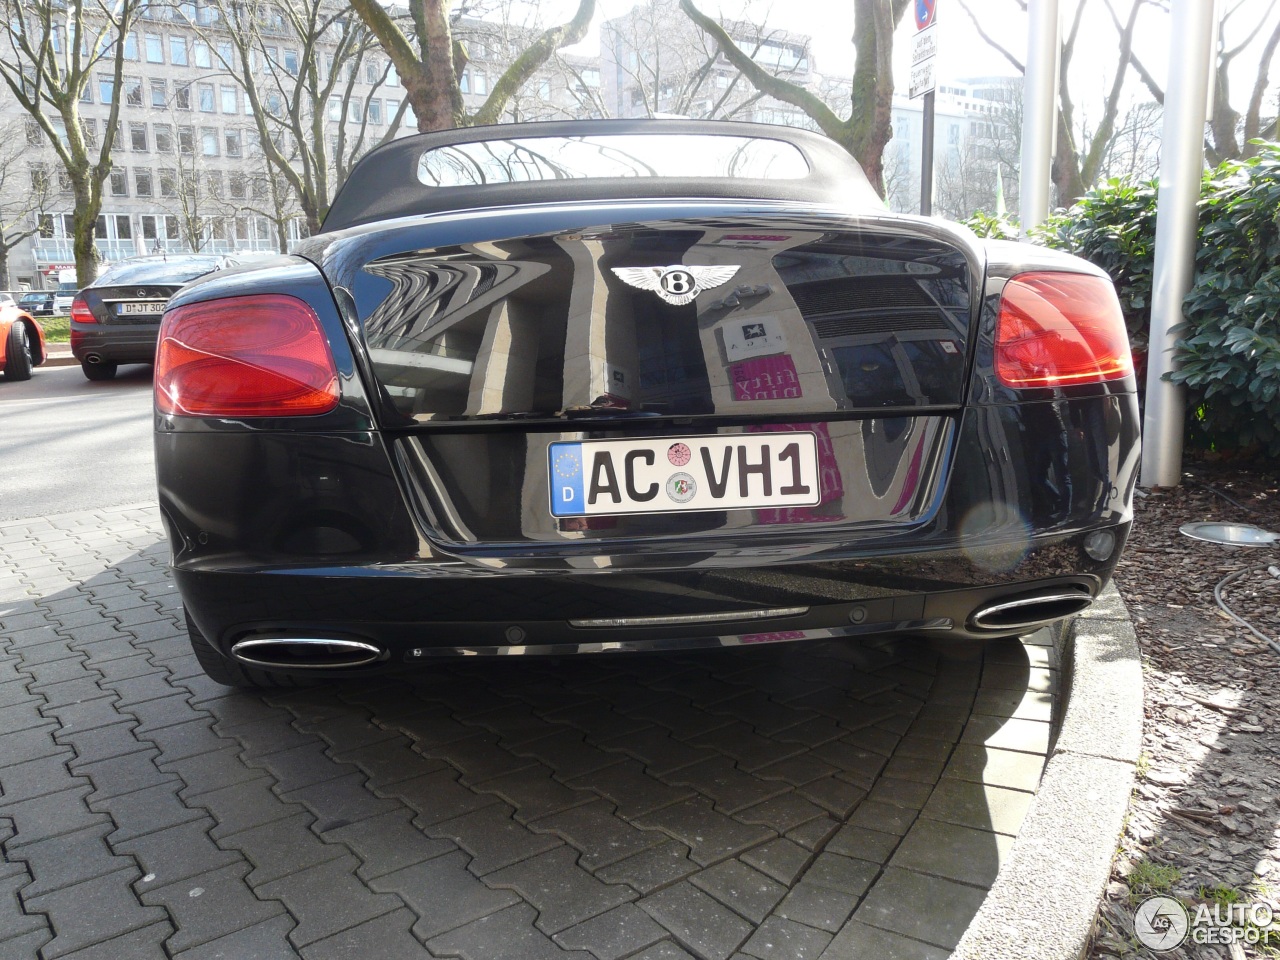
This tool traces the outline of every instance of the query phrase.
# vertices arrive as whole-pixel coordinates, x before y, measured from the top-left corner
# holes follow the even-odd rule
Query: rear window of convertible
[[[417,178],[428,187],[456,187],[538,181],[613,178],[710,177],[744,179],[801,179],[810,172],[802,152],[792,144],[767,138],[684,134],[649,134],[641,135],[594,135],[575,137],[534,137],[470,142],[432,148],[420,155]]]

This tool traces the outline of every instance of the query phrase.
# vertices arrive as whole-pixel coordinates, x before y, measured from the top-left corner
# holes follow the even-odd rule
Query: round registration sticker
[[[693,477],[687,473],[679,472],[672,475],[667,481],[665,487],[667,494],[672,501],[682,504],[687,503],[696,495],[697,485]]]
[[[685,443],[674,443],[669,448],[667,452],[668,459],[673,466],[682,467],[689,463],[691,456],[691,450]]]

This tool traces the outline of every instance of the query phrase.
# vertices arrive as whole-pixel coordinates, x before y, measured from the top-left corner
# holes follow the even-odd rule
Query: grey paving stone
[[[367,921],[309,945],[300,952],[304,960],[352,960],[357,957],[372,960],[432,960],[430,952],[412,934],[411,929],[416,919],[412,911],[403,908]]]
[[[473,857],[468,869],[480,877],[518,862],[563,845],[563,841],[553,835],[534,832],[513,819],[513,809],[503,804],[493,804],[457,818],[423,827],[431,836],[444,838],[452,841]]]
[[[295,924],[288,915],[281,915],[181,952],[175,955],[175,960],[296,960],[298,953],[286,937]]]
[[[197,715],[197,719],[152,730],[145,734],[146,739],[160,747],[165,762],[174,761],[227,748],[234,744],[212,732],[213,719],[205,715]]]
[[[22,846],[21,855],[29,871],[31,883],[23,889],[23,896],[28,899],[81,882],[117,872],[135,865],[127,859],[115,856],[104,840],[114,826],[103,817],[99,824]],[[9,929],[7,924],[0,923],[0,931]]]
[[[468,716],[467,722],[488,730],[499,736],[503,746],[507,748],[554,734],[562,728],[536,715],[531,706],[525,703],[509,701],[501,707]]]
[[[168,960],[169,955],[164,948],[164,942],[174,929],[168,921],[163,921],[103,942],[93,944],[65,955],[63,960],[119,960],[126,957],[130,960]]]
[[[93,809],[110,815],[119,828],[108,837],[108,843],[114,844],[183,823],[204,818],[206,814],[204,810],[192,808],[178,799],[177,793],[183,786],[181,781],[175,779],[170,782],[105,799],[93,799]]]
[[[711,747],[736,761],[743,770],[753,772],[805,752],[805,745],[793,741],[789,742],[777,740],[757,734],[747,723],[739,721],[696,738],[692,742],[702,746]]]
[[[704,796],[711,798],[719,810],[731,814],[787,792],[788,787],[778,782],[758,778],[737,768],[733,759],[723,756],[717,756],[680,769],[664,778],[673,784],[691,786]]]
[[[932,782],[923,783],[918,781],[894,778],[885,774],[876,782],[868,797],[872,801],[914,810],[920,810],[928,800],[934,786]]]
[[[689,848],[683,844],[668,841],[658,846],[596,871],[596,876],[608,883],[625,883],[643,895],[651,893],[697,871],[699,867],[688,858]]]
[[[274,707],[252,694],[240,691],[228,691],[224,697],[206,702],[202,707],[203,711],[213,716],[218,724],[217,730],[220,735],[229,736],[231,728],[265,718],[281,716],[281,708]]]
[[[804,882],[817,884],[844,893],[853,898],[861,897],[866,891],[879,873],[879,865],[873,862],[851,858],[828,852],[821,852],[803,876]]]
[[[833,934],[839,931],[855,907],[857,898],[847,893],[813,883],[803,881],[791,889],[776,911],[777,916],[823,930]]]
[[[690,857],[701,865],[706,866],[740,853],[775,836],[774,831],[758,825],[741,823],[714,809],[709,801],[703,798],[693,798],[652,812],[635,820],[642,827],[662,830],[690,848]]]
[[[831,836],[841,827],[841,822],[829,816],[810,821],[790,831],[785,835],[788,839],[812,851],[821,849]]]
[[[663,941],[633,956],[630,960],[696,960],[689,953],[671,941]]]
[[[508,749],[515,755],[538,760],[555,770],[558,779],[566,781],[620,762],[622,755],[587,744],[581,731],[566,729],[550,736],[524,743],[508,745]]]
[[[855,912],[853,920],[900,934],[949,950],[953,949],[987,894],[985,889],[895,868],[891,866],[878,881]],[[929,904],[928,909],[921,909],[921,904]]]
[[[635,733],[605,741],[598,741],[599,750],[625,754],[640,762],[654,776],[663,777],[676,770],[715,756],[715,751],[705,746],[696,746],[676,740],[666,728],[654,726]]]
[[[417,813],[415,821],[419,826],[427,827],[501,802],[495,795],[478,793],[458,783],[456,771],[446,768],[441,770],[394,784],[383,789],[375,783],[380,792],[400,799]]]
[[[359,751],[373,744],[393,739],[400,735],[373,722],[367,714],[362,711],[358,713],[350,713],[307,726],[306,730],[319,736],[327,742],[335,755],[348,751]]]
[[[837,776],[820,779],[796,788],[798,794],[820,806],[837,818],[844,819],[866,798],[867,792],[861,785],[849,782]]]
[[[975,699],[973,707],[973,713],[1001,717],[1007,717],[1048,722],[1053,719],[1054,699],[1053,693],[1022,690],[995,690],[987,689],[980,691]]]
[[[55,938],[42,949],[42,956],[53,960],[88,946],[106,941],[166,920],[166,913],[159,908],[140,905],[130,889],[130,883],[138,877],[137,868],[131,864],[125,869],[27,899],[25,903],[26,911],[47,914]]]
[[[91,787],[76,787],[23,802],[5,804],[4,815],[13,821],[15,834],[6,844],[6,850],[10,855],[30,844],[108,822],[108,818],[100,813],[90,811],[85,801]]]
[[[107,664],[120,659],[132,659],[140,655],[138,649],[134,644],[136,639],[129,634],[112,631],[105,637],[91,641],[83,635],[86,622],[99,620],[99,614],[60,618],[60,625],[66,630],[74,635],[76,639],[71,642],[72,648],[87,656],[86,665],[92,668],[101,669]]]
[[[1039,755],[967,744],[956,745],[955,751],[943,774],[943,779],[952,778],[1031,792],[1038,788],[1043,773],[1045,758]]]
[[[6,803],[16,803],[45,795],[72,787],[86,785],[90,781],[69,774],[66,763],[75,757],[71,750],[64,748],[60,753],[0,767],[0,794]]]
[[[1016,836],[1034,796],[1030,793],[952,779],[948,779],[938,784],[922,811],[922,815],[927,818]]]
[[[187,695],[180,690],[176,690],[169,696],[141,702],[131,705],[122,712],[122,716],[136,718],[139,724],[138,732],[141,737],[154,730],[178,723],[185,723],[200,715],[193,707]]]
[[[906,759],[917,759],[938,762],[945,762],[951,755],[955,747],[953,743],[930,738],[916,737],[909,735],[901,740],[895,750],[891,762]]]
[[[371,892],[353,873],[360,864],[357,857],[349,856],[318,865],[256,888],[258,896],[282,900],[299,924],[289,935],[295,946],[301,947],[400,908],[404,905],[398,896]]]
[[[302,753],[315,753],[321,743],[315,734],[301,732],[294,724],[292,714],[280,709],[271,714],[254,720],[231,726],[219,723],[218,732],[223,736],[231,738],[238,742],[245,757],[256,763],[262,758],[302,747]]]
[[[690,789],[673,786],[647,774],[640,762],[627,760],[580,776],[566,782],[571,788],[592,791],[615,804],[619,815],[631,821],[660,808],[693,796],[694,792]]]
[[[585,805],[528,823],[532,831],[552,833],[569,843],[581,854],[579,862],[586,870],[593,871],[668,841],[666,835],[658,831],[643,830],[616,815],[612,803],[597,799]]]
[[[852,742],[852,738],[859,734],[851,734],[840,740],[830,741],[813,749],[813,755],[833,765],[837,772],[845,776],[857,776],[861,782],[869,786],[880,774],[895,746],[899,742],[897,738],[890,735],[892,742],[884,745],[886,749],[874,749],[866,745]]]
[[[309,829],[314,819],[310,813],[303,811],[292,816],[230,835],[220,841],[223,846],[239,851],[254,868],[247,882],[256,889],[272,881],[327,862],[350,856],[349,850],[341,844],[325,843]]]
[[[105,760],[77,763],[76,775],[88,777],[96,787],[90,798],[90,804],[97,804],[114,797],[144,789],[177,782],[181,779],[175,772],[158,770],[156,763],[161,759],[159,749],[152,748]]]
[[[884,769],[884,776],[932,785],[939,779],[946,762],[945,756],[936,759],[908,756],[897,750]],[[945,741],[917,741],[921,742],[931,742],[943,745]]]
[[[430,773],[448,769],[448,765],[443,760],[427,758],[411,750],[411,741],[402,735],[394,733],[393,738],[349,751],[331,751],[335,761],[352,764],[368,775],[371,783],[379,790],[385,790],[392,785]]]
[[[144,874],[138,885],[139,891],[181,881],[196,875],[245,862],[237,852],[219,849],[206,833],[213,824],[212,820],[206,818],[191,821],[128,840],[114,842],[114,848],[117,853],[135,857]]]
[[[161,769],[179,776],[186,785],[182,791],[183,799],[198,804],[204,794],[240,783],[247,783],[261,777],[261,770],[244,764],[235,745],[221,749],[173,761],[160,757]]]
[[[697,873],[690,878],[690,882],[753,923],[760,924],[786,894],[785,887],[739,860],[729,860]]]
[[[265,769],[275,777],[281,794],[348,775],[354,771],[351,765],[337,762],[326,754],[327,745],[322,741],[313,738],[310,742],[265,755],[250,755],[245,758],[245,763],[250,766]]]
[[[173,691],[168,674],[162,669],[152,668],[153,672],[144,675],[115,680],[107,679],[102,682],[103,688],[114,691],[119,695],[118,706],[123,709],[142,703],[171,696]]]
[[[890,861],[890,866],[920,871],[974,885],[989,886],[995,879],[1000,865],[1006,858],[1014,840],[1010,836],[932,820],[920,819],[915,823]]]
[[[915,819],[917,812],[907,808],[867,800],[860,804],[847,819],[850,824],[901,836],[905,835]]]
[[[400,809],[374,817],[324,831],[321,835],[325,841],[348,846],[363,861],[356,874],[367,881],[457,850],[456,846],[448,840],[429,837],[411,824],[412,810]]]
[[[73,773],[84,763],[106,760],[130,754],[154,749],[154,744],[149,741],[141,741],[134,735],[134,723],[120,723],[104,727],[67,733],[59,730],[53,732],[58,742],[74,749],[77,755],[68,765]]]
[[[824,850],[829,852],[881,864],[886,862],[901,840],[900,836],[852,824],[846,824],[828,843]]]
[[[166,945],[172,953],[179,953],[192,947],[226,936],[285,913],[280,903],[262,899],[254,895],[244,879],[249,868],[247,864],[239,864],[196,875],[172,884],[140,891],[140,897],[144,903],[163,906],[176,923],[177,929]]]
[[[713,898],[694,887],[688,882],[684,881],[641,900],[639,905],[692,952],[709,960],[728,960],[753,931],[752,926]]]
[[[211,837],[219,841],[241,831],[254,828],[292,816],[299,812],[296,806],[282,802],[273,790],[274,780],[266,775],[255,779],[204,793],[191,801],[193,805],[206,808],[214,817],[216,825],[210,832]]]
[[[760,768],[754,772],[756,776],[768,779],[777,779],[798,786],[832,775],[837,772],[840,768],[817,757],[810,753],[807,753]]]
[[[588,791],[571,789],[552,779],[553,769],[535,763],[518,772],[488,779],[474,788],[480,792],[493,793],[510,803],[515,809],[515,819],[525,823],[588,803],[596,799],[595,794]]]
[[[982,716],[973,716],[966,725],[961,739],[962,743],[984,745],[990,748],[1010,750],[1043,755],[1047,752],[1051,726],[1045,722]]]
[[[16,934],[12,937],[0,938],[0,960],[30,960],[38,956],[38,952],[42,946],[52,939],[52,933],[43,927],[39,930],[23,934]]]
[[[38,934],[49,929],[47,920],[39,914],[24,912],[19,892],[22,889],[24,897],[31,897],[28,893],[31,874],[17,864],[2,864],[5,871],[0,877],[0,938],[6,939]]]
[[[316,784],[281,795],[282,802],[302,804],[317,818],[316,832],[321,833],[329,829],[389,812],[406,809],[398,801],[377,797],[365,786],[368,778],[364,772],[356,770],[346,776]]]
[[[519,902],[519,897],[510,890],[495,890],[488,887],[467,870],[468,854],[456,852],[421,863],[369,881],[373,890],[397,893],[419,918],[413,927],[413,934],[424,941]]]
[[[61,726],[61,733],[69,733],[92,729],[117,723],[133,722],[133,717],[117,711],[112,696],[101,691],[102,695],[86,701],[59,706],[50,706],[43,708],[46,716],[56,718]]]
[[[816,960],[831,941],[832,934],[780,917],[771,917],[761,925],[743,947],[743,952],[765,960]]]
[[[604,883],[576,865],[577,852],[562,846],[489,875],[484,879],[489,886],[513,888],[538,910],[537,928],[551,935],[636,898],[636,893],[626,885]]]
[[[886,758],[891,755],[902,737],[901,735],[876,727],[865,727],[848,733],[843,741],[860,748],[881,754]]]
[[[902,935],[854,921],[845,925],[821,956],[820,960],[946,960],[951,952]]]
[[[790,886],[805,868],[813,855],[811,851],[789,839],[779,837],[753,848],[742,854],[741,859],[746,863],[767,874],[785,885]]]
[[[557,943],[569,950],[587,950],[598,960],[618,960],[661,940],[668,935],[666,930],[652,920],[650,916],[631,903],[626,903],[601,915],[577,924],[557,934],[553,938]]]
[[[435,953],[471,960],[488,960],[500,956],[519,957],[523,960],[591,960],[591,955],[583,952],[567,952],[533,925],[534,910],[521,904],[479,919],[428,941],[429,948]]]
[[[93,676],[86,673],[83,655],[76,655],[61,659],[43,662],[23,663],[23,670],[33,679],[28,689],[33,693],[42,693],[46,688],[71,680],[83,680],[88,677],[92,683]]]

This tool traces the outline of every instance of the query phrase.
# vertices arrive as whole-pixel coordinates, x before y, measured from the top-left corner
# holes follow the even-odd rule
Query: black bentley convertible
[[[888,213],[853,160],[827,139],[783,127],[684,121],[600,121],[473,128],[399,139],[370,153],[349,176],[319,233],[290,256],[212,275],[183,289],[165,311],[156,364],[156,456],[160,503],[196,656],[213,679],[242,686],[397,669],[443,656],[676,649],[899,633],[961,638],[1009,636],[1086,608],[1111,576],[1130,525],[1139,444],[1135,382],[1121,314],[1109,278],[1086,262],[1027,245],[981,241],[954,224]]]

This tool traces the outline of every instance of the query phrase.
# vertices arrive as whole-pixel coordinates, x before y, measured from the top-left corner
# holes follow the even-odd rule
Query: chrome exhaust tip
[[[296,637],[256,637],[239,641],[231,647],[231,653],[237,660],[251,666],[296,669],[332,669],[351,668],[370,664],[382,658],[383,654],[379,648],[369,643],[347,639]]]
[[[1094,599],[1082,589],[1060,588],[1007,597],[981,606],[970,616],[970,624],[978,629],[993,630],[1027,629],[1041,626],[1079,613],[1091,605]]]
[[[85,356],[84,361],[92,365],[96,365],[102,362],[101,356],[94,353],[90,353]]]

